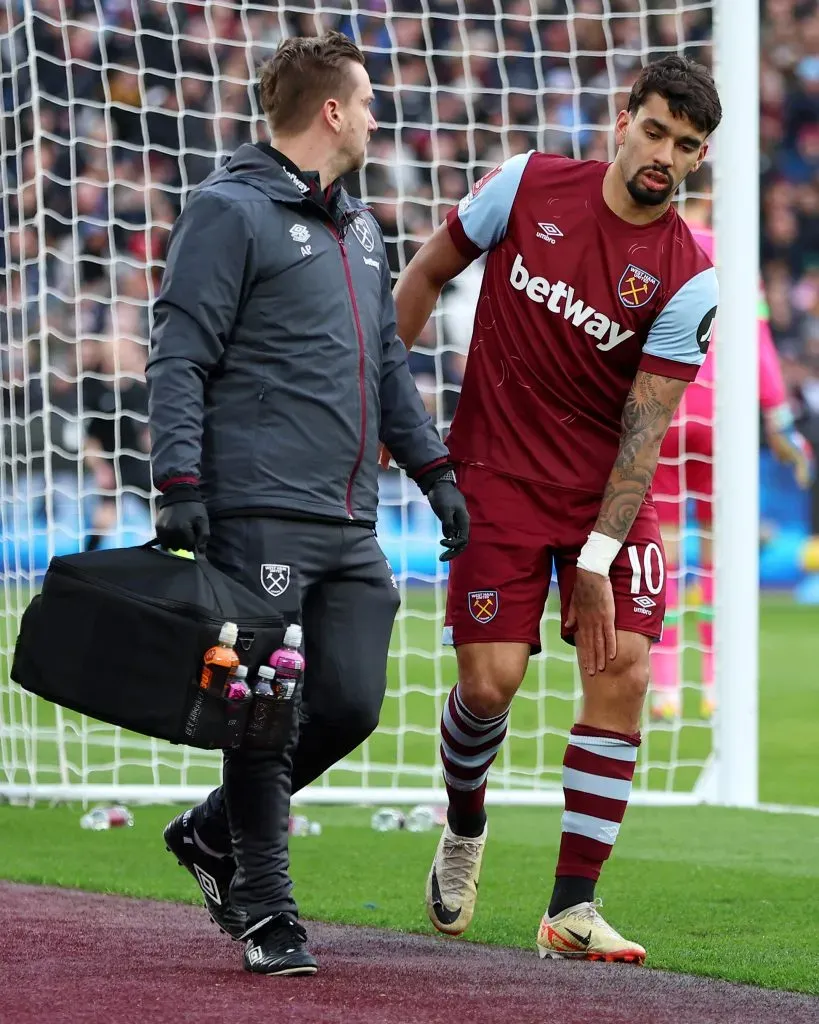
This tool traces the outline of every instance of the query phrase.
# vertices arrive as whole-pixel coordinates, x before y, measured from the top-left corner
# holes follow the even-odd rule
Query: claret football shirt
[[[638,370],[691,382],[706,357],[718,300],[715,269],[673,207],[650,225],[632,225],[613,214],[602,197],[602,183],[608,164],[531,152],[514,157],[487,174],[446,218],[455,247],[468,259],[488,253],[461,395],[447,443],[454,459],[533,482],[601,494],[618,452],[623,405]]]

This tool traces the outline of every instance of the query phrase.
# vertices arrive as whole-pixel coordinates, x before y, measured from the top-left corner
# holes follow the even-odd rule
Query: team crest
[[[291,569],[289,565],[281,564],[262,564],[260,569],[262,586],[271,596],[276,597],[284,593],[287,589],[290,583],[290,577]]]
[[[368,252],[372,252],[375,244],[373,233],[368,223],[363,217],[359,216],[352,223],[353,230],[362,246]]]
[[[633,264],[629,264],[621,277],[618,287],[618,294],[624,305],[629,308],[638,308],[649,302],[653,297],[660,283],[659,279]]]
[[[484,624],[493,620],[498,612],[499,602],[499,596],[497,590],[488,590],[467,593],[470,614],[478,622]]]

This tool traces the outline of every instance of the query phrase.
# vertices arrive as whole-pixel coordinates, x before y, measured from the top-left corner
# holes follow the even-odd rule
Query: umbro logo
[[[216,904],[221,905],[222,901],[217,882],[214,877],[204,870],[195,862],[193,866],[196,877],[205,896]]]
[[[555,238],[563,237],[563,233],[554,223],[538,222],[538,230],[535,236],[551,244],[555,244]]]
[[[618,835],[620,826],[619,824],[614,824],[600,827],[599,836],[600,841],[610,844],[614,844]]]
[[[639,614],[647,616],[652,615],[653,610],[656,606],[656,602],[649,597],[644,595],[634,597],[634,611]]]
[[[289,230],[290,235],[294,242],[301,244],[301,256],[309,256],[313,255],[311,245],[305,244],[311,237],[309,230],[304,224],[295,224]]]
[[[249,963],[254,964],[259,963],[263,960],[264,956],[263,950],[259,946],[251,945],[247,951],[247,958]]]
[[[378,260],[367,257],[364,257],[363,260],[366,265],[374,268],[380,271],[380,261]]]

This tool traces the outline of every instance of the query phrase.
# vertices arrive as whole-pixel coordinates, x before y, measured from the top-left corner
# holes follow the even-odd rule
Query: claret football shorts
[[[466,499],[471,521],[469,542],[465,551],[450,563],[444,641],[456,645],[480,642],[527,642],[535,654],[541,650],[540,628],[552,576],[556,572],[561,608],[561,635],[570,644],[574,638],[565,628],[579,552],[596,520],[601,500],[600,496],[529,483],[468,464],[460,464],[457,471],[458,485]],[[665,603],[666,566],[656,510],[650,500],[643,504],[626,541],[609,571],[615,599],[615,628],[645,635],[656,641],[661,637]]]

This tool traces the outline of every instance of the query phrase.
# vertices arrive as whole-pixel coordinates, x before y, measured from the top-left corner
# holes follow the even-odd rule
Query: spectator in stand
[[[171,3],[153,0],[38,0],[29,34],[21,30],[22,0],[0,5],[0,64],[25,69],[27,40],[34,40],[38,90],[38,147],[25,72],[2,87],[8,178],[4,231],[34,228],[39,177],[45,206],[45,257],[34,256],[28,276],[45,268],[49,290],[49,325],[59,324],[64,340],[104,339],[110,306],[134,291],[122,263],[148,266],[145,289],[136,289],[144,314],[155,295],[169,229],[191,188],[243,142],[266,138],[252,84],[256,67],[285,34],[309,34],[336,27],[362,41],[375,84],[378,133],[373,137],[371,162],[350,190],[369,199],[382,225],[393,276],[405,265],[411,247],[442,219],[463,191],[504,158],[533,147],[608,160],[608,129],[643,60],[675,48],[707,64],[711,59],[711,11],[704,5],[687,5],[678,16],[664,0],[502,0],[456,0],[361,0],[353,14],[332,3],[318,13],[296,13],[261,3]],[[771,306],[771,325],[800,429],[808,438],[819,439],[819,300],[819,11],[815,0],[761,0],[762,273]],[[425,397],[446,430],[466,355],[446,314],[435,323],[435,389]],[[813,489],[813,530],[819,538],[819,481]],[[448,304],[468,318],[467,288]],[[19,331],[19,299],[6,328]],[[26,337],[31,338],[34,320],[28,315]]]

